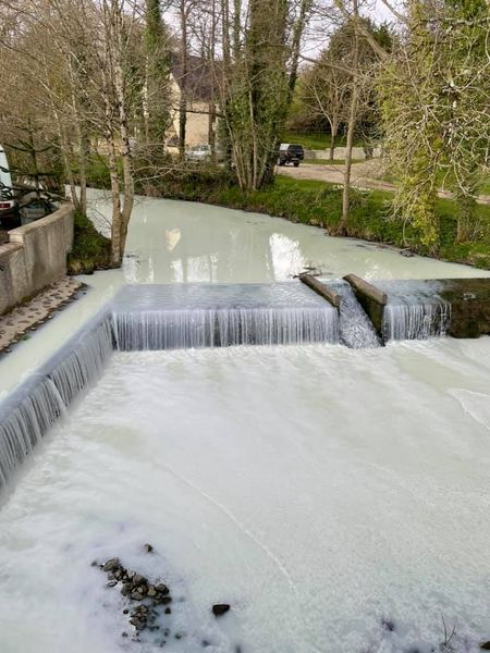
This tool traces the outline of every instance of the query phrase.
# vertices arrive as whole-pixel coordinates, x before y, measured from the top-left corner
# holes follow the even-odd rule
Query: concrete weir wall
[[[66,263],[67,255],[73,244],[74,229],[73,206],[67,203],[54,213],[32,223],[13,230],[9,232],[10,242],[0,247],[0,315],[4,313],[49,285],[59,280],[66,272]]]

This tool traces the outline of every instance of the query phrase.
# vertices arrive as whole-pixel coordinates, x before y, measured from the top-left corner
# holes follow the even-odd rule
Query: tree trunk
[[[181,41],[180,53],[181,61],[180,99],[179,100],[179,156],[182,162],[185,158],[186,140],[187,110],[187,100],[186,93],[188,68],[187,63],[187,13],[186,0],[181,0],[180,5]]]
[[[355,76],[357,71],[359,56],[358,12],[358,1],[354,0],[352,21],[354,19],[354,38],[355,40],[352,67],[353,74],[352,81],[352,91],[348,123],[346,149],[343,186],[342,209],[342,214],[338,229],[339,235],[345,235],[347,230],[347,223],[349,215],[349,208],[350,188],[352,164],[352,153],[357,117],[359,92],[358,81]]]
[[[332,121],[330,122],[331,130],[331,139],[329,151],[329,160],[333,162],[335,154],[335,150],[336,144],[335,146],[336,137],[338,133],[338,130],[339,126],[337,121]]]

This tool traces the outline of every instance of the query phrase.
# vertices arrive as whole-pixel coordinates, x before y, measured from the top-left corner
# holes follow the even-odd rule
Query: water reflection
[[[280,280],[285,280],[301,272],[306,267],[306,261],[301,249],[298,241],[280,233],[275,233],[270,237],[269,241],[275,279]]]
[[[165,237],[166,245],[168,252],[172,251],[175,247],[181,240],[181,231],[178,227],[173,229],[167,229],[165,232]]]

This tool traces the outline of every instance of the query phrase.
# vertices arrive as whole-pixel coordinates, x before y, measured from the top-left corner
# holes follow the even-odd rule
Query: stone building
[[[184,76],[182,62],[178,55],[173,55],[171,73],[173,123],[170,130],[167,145],[171,151],[179,146],[180,114],[179,107],[183,92],[186,100],[186,147],[209,144],[216,132],[216,113],[215,108],[218,97],[218,82],[215,71],[208,60],[196,56],[188,55],[187,60],[187,72]]]

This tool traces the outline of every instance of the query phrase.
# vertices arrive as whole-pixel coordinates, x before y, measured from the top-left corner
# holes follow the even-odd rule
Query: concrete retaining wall
[[[73,244],[74,225],[72,204],[66,204],[56,212],[37,221],[9,232],[10,243],[0,246],[0,315],[32,296],[47,286],[57,281],[66,274],[66,263],[67,255]]]
[[[372,147],[368,157],[363,147],[354,147],[352,153],[353,159],[357,159],[364,160],[368,158],[379,158],[381,155],[381,147]],[[305,159],[329,160],[329,150],[305,150]],[[334,151],[334,160],[344,160],[346,155],[346,147],[336,147]]]

